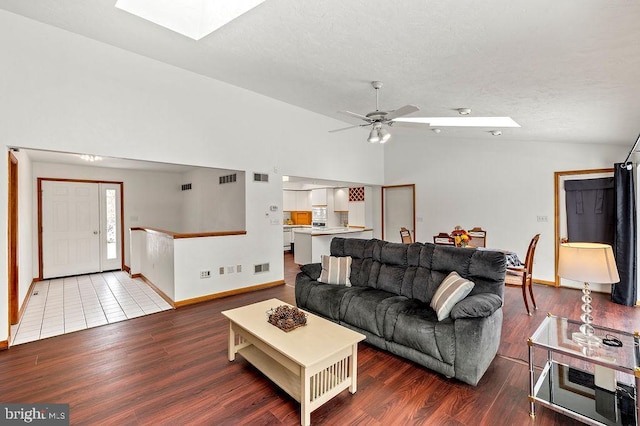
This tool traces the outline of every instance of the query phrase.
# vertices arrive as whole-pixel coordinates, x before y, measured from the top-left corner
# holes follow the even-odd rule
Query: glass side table
[[[535,418],[535,403],[544,406],[587,424],[596,425],[630,425],[637,426],[640,413],[640,405],[637,391],[640,386],[640,332],[630,333],[603,327],[594,326],[596,333],[599,337],[612,337],[618,340],[623,346],[613,346],[583,347],[572,340],[572,333],[578,331],[581,322],[571,320],[549,314],[528,340],[530,387],[529,392],[530,416]],[[547,350],[547,359],[537,381],[535,380],[534,361],[534,351],[536,347]]]

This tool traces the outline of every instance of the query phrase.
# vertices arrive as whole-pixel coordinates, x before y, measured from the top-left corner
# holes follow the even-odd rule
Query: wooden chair
[[[400,230],[400,234],[402,242],[402,243],[406,244],[410,244],[413,243],[412,237],[410,232],[407,228],[403,227]]]
[[[455,246],[455,244],[453,240],[447,233],[442,233],[442,232],[435,236],[433,238],[434,244],[439,245],[446,245]]]
[[[524,265],[519,267],[507,267],[507,273],[505,277],[505,284],[513,286],[521,286],[522,288],[523,299],[527,312],[531,317],[531,313],[527,299],[526,291],[526,287],[529,287],[529,292],[534,309],[538,309],[537,308],[533,292],[532,277],[534,256],[536,247],[540,236],[540,234],[536,234],[532,239],[529,245],[524,263]]]
[[[481,247],[486,248],[486,232],[480,227],[475,227],[467,231],[467,232],[472,239],[470,245],[474,247]]]

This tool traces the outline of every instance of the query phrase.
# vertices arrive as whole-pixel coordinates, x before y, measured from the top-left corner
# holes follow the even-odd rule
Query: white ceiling
[[[380,109],[395,109],[409,103],[421,107],[413,116],[454,116],[458,107],[472,108],[474,116],[511,116],[523,127],[503,130],[501,138],[516,141],[558,141],[580,143],[611,143],[630,147],[640,132],[640,2],[633,0],[500,0],[470,1],[401,0],[393,2],[378,0],[327,0],[321,1],[269,0],[197,42],[115,8],[115,0],[0,0],[0,8],[130,51],[248,89],[351,124],[360,123],[337,113],[338,109],[364,113],[375,109],[375,95],[368,82],[382,80]],[[476,139],[489,137],[486,129],[470,128],[446,129],[437,136],[445,140],[449,137]],[[429,131],[427,127],[394,130],[394,142]],[[365,140],[367,130],[353,129],[348,132],[361,132]]]

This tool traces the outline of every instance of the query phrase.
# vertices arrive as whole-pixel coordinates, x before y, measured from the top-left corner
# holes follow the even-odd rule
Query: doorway
[[[593,169],[589,170],[582,170],[554,172],[555,204],[555,286],[559,286],[577,288],[581,289],[584,284],[562,278],[557,275],[559,251],[560,243],[569,236],[569,232],[567,208],[567,192],[565,189],[565,183],[573,181],[608,178],[613,177],[613,169]],[[592,286],[596,291],[609,292],[610,285],[593,284]]]
[[[122,182],[109,182],[77,180],[38,178],[38,224],[39,278],[43,279],[123,269],[123,252],[124,236],[122,226]]]
[[[408,184],[404,185],[382,186],[382,239],[391,242],[401,242],[400,231],[402,227],[409,229],[412,237],[412,241],[417,241],[415,231],[415,184]]]

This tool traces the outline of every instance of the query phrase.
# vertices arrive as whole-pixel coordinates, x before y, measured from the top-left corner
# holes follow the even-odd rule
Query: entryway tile
[[[130,278],[126,271],[111,272],[48,280],[35,283],[20,322],[12,328],[12,345],[16,345],[63,334],[138,317],[173,308],[167,302],[142,280]]]

